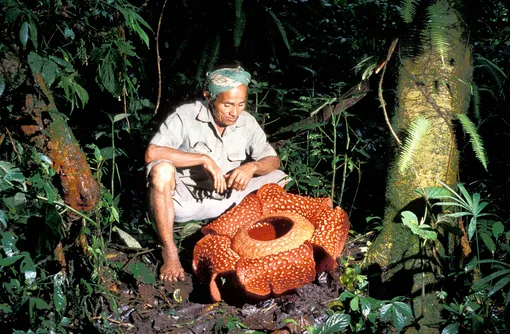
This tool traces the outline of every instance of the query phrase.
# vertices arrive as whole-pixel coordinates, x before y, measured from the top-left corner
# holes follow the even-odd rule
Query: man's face
[[[247,89],[247,85],[241,85],[222,93],[218,94],[212,105],[212,112],[215,123],[219,127],[226,127],[236,123],[240,114],[244,111],[246,103]]]

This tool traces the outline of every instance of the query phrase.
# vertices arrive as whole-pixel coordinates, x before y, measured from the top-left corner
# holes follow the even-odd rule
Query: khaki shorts
[[[174,203],[175,217],[175,222],[185,222],[195,220],[201,220],[215,218],[219,216],[232,206],[239,204],[240,201],[249,194],[257,190],[264,185],[270,183],[277,183],[283,187],[290,179],[285,173],[279,170],[276,170],[265,175],[253,177],[249,182],[247,188],[242,191],[233,190],[229,197],[221,200],[209,198],[205,198],[199,201],[194,197],[186,185],[178,178],[176,178],[176,185],[172,195]],[[153,166],[161,162],[167,162],[173,164],[170,160],[157,160],[148,164],[146,167],[148,177]]]

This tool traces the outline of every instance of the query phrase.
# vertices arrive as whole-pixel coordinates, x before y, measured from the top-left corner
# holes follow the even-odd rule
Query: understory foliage
[[[139,98],[140,60],[135,50],[148,48],[151,28],[140,15],[138,6],[126,1],[63,1],[21,2],[11,0],[2,0],[0,57],[2,61],[0,76],[1,121],[0,192],[1,253],[0,268],[2,322],[10,328],[25,331],[31,329],[46,332],[82,331],[94,321],[102,324],[104,312],[115,311],[117,303],[113,293],[116,273],[105,256],[106,244],[114,223],[120,222],[119,196],[115,193],[114,181],[119,172],[114,158],[123,154],[123,150],[115,146],[115,137],[132,127],[140,130],[151,116],[138,113],[150,102]],[[81,113],[87,113],[99,106],[111,121],[110,125],[92,124],[96,142],[88,150],[96,181],[103,184],[99,202],[91,212],[80,212],[64,201],[64,196],[54,164],[45,152],[44,145],[35,145],[41,136],[32,136],[23,127],[33,119],[43,119],[46,124],[56,117],[67,119]],[[42,103],[42,113],[33,115],[24,102],[32,98]],[[71,129],[63,126],[59,135],[72,139]],[[110,108],[94,100],[119,101]],[[108,137],[106,147],[98,148],[100,136]]]
[[[375,1],[371,0],[283,1],[168,1],[160,29],[162,96],[160,113],[153,115],[158,86],[154,38],[163,1],[109,0],[49,1],[0,0],[0,275],[0,318],[9,330],[47,332],[114,332],[119,299],[117,282],[123,278],[134,288],[138,282],[157,284],[154,275],[143,261],[130,263],[125,268],[107,258],[107,250],[116,245],[115,235],[127,231],[145,246],[157,248],[157,234],[146,213],[143,152],[159,121],[179,103],[196,98],[206,72],[226,62],[237,61],[253,74],[247,109],[256,117],[279,152],[283,170],[292,177],[288,191],[310,196],[328,196],[350,214],[352,242],[365,250],[381,227],[373,221],[381,221],[391,136],[375,93],[381,73],[375,74],[377,60],[386,58],[388,42],[404,33],[419,45],[422,38],[444,47],[442,28],[450,19],[434,1]],[[460,139],[459,148],[465,157],[461,167],[461,182],[454,188],[416,189],[428,204],[423,220],[404,210],[401,221],[436,255],[434,266],[447,268],[448,276],[441,276],[441,299],[445,322],[440,326],[444,333],[468,332],[484,328],[501,330],[509,302],[509,275],[508,180],[503,168],[507,163],[508,129],[504,93],[508,88],[510,35],[507,6],[497,0],[471,12],[471,3],[465,4],[465,23],[471,27],[470,36],[476,56],[471,90],[473,105],[465,114],[458,115]],[[55,106],[45,113],[63,116],[79,142],[101,191],[100,202],[90,211],[77,212],[66,201],[59,175],[50,158],[22,128],[31,116],[24,108],[27,95],[39,96],[49,107],[51,96]],[[409,305],[409,295],[376,300],[357,258],[342,259],[340,281],[345,289],[328,306],[328,320],[300,329],[312,333],[327,333],[335,331],[372,332],[395,329],[404,330],[416,321]],[[418,151],[423,134],[432,130],[420,117],[406,135],[400,161],[401,170],[420,167],[413,164],[413,154]],[[387,67],[383,90],[387,104],[393,104],[396,69],[406,51],[397,48]],[[217,332],[248,329],[238,318],[232,317],[217,325]],[[202,225],[196,222],[176,228],[179,241],[197,231]],[[451,251],[437,247],[438,241],[466,235],[462,245],[451,243]],[[420,32],[405,30],[418,19],[422,23]],[[183,301],[177,292],[171,301]],[[445,208],[445,213],[437,214],[437,207]],[[476,19],[469,18],[469,12],[477,13]]]

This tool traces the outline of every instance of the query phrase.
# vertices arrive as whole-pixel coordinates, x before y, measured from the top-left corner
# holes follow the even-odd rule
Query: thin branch
[[[20,155],[16,147],[15,146],[13,139],[10,132],[8,128],[5,128],[7,133],[9,137],[14,151],[17,155],[17,156],[19,163],[22,163],[22,160]]]
[[[148,253],[152,252],[156,249],[149,249],[147,250],[143,250],[139,252],[138,252],[132,256],[130,260],[123,265],[122,269],[126,268],[129,264],[133,262],[138,256]]]
[[[439,115],[439,116],[443,118],[447,124],[449,124],[449,120],[447,119],[446,114],[442,111],[441,110],[435,101],[429,96],[413,73],[410,72],[402,62],[402,66],[411,77],[412,78],[415,85],[420,91],[427,101],[434,109]]]
[[[403,146],[399,138],[391,125],[388,115],[386,107],[386,103],[383,96],[383,91],[382,86],[386,68],[398,41],[397,37],[392,43],[390,47],[386,58],[382,66],[382,70],[381,77],[379,83],[378,94],[381,105],[386,122],[389,129],[399,146]]]
[[[162,80],[161,77],[161,63],[160,65],[161,60],[159,50],[159,37],[161,24],[165,7],[166,7],[167,1],[168,0],[165,0],[160,15],[158,23],[156,38],[156,49],[157,57],[158,79],[158,96],[154,114],[157,114],[160,105],[161,95]]]

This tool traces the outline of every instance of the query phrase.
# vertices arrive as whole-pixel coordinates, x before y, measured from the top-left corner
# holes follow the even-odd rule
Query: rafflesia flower
[[[283,294],[313,281],[317,272],[329,271],[337,267],[336,258],[341,254],[350,226],[346,212],[339,207],[332,209],[332,201],[328,198],[312,198],[290,194],[277,184],[268,184],[259,189],[256,194],[250,194],[239,204],[202,229],[205,235],[195,246],[192,265],[195,273],[202,282],[208,282],[212,300],[217,302],[222,299],[218,283],[233,277],[236,281],[234,285],[240,287],[247,296],[262,299]]]

